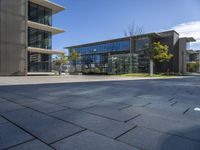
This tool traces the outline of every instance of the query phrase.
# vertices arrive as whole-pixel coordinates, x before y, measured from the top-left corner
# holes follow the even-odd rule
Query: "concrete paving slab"
[[[23,144],[21,144],[17,146],[13,147],[7,150],[52,150],[54,149],[49,146],[38,140],[32,140],[34,141],[27,142]]]
[[[33,137],[24,131],[14,125],[10,123],[3,123],[5,124],[0,124],[0,149],[4,149],[15,145],[18,144],[28,141],[32,139],[34,139],[34,137]]]
[[[124,103],[114,102],[107,101],[104,101],[97,103],[96,106],[101,107],[110,108],[111,109],[115,109],[119,110],[127,107],[131,105],[129,105]]]
[[[99,101],[94,100],[90,100],[86,99],[88,100],[83,101],[85,100],[75,100],[70,102],[59,104],[62,106],[69,107],[67,108],[81,109],[87,108],[92,106],[96,106],[94,105],[98,104]]]
[[[63,97],[57,97],[41,94],[40,94],[33,96],[33,97],[41,101],[48,102],[55,104],[59,104],[69,102],[67,101],[71,101],[67,98]]]
[[[136,114],[128,114],[128,113],[113,109],[102,107],[95,106],[93,107],[84,109],[85,112],[87,112],[101,116],[108,118],[109,118],[120,121],[127,121],[133,118],[134,118],[140,114],[134,113]]]
[[[24,107],[20,105],[10,102],[4,102],[0,103],[0,113],[4,112],[15,111],[21,109],[25,108]]]
[[[58,150],[68,150],[66,149],[73,150],[138,150],[138,149],[120,142],[114,140],[97,134],[89,131],[85,131],[81,133],[73,136],[71,137],[58,142],[52,145],[54,147]]]
[[[118,140],[140,148],[142,149],[149,150],[199,150],[200,148],[200,142],[198,142],[182,138],[175,136],[169,135],[162,132],[160,132],[153,130],[148,129],[141,127],[137,127],[119,138],[118,139]]]
[[[116,121],[90,114],[83,112],[70,109],[66,110],[57,112],[50,114],[52,115],[59,118],[73,123],[85,128],[96,132],[109,137],[114,138],[115,138],[134,127],[136,126],[133,124],[128,124],[121,122]]]
[[[0,118],[0,124],[8,122],[7,120],[1,117]]]
[[[0,103],[4,102],[8,102],[6,99],[0,98]]]
[[[191,105],[183,104],[176,102],[154,102],[147,106],[148,108],[162,110],[172,112],[176,112],[181,114],[185,112],[187,109],[191,107]]]
[[[23,104],[25,106],[41,112],[47,113],[56,112],[54,111],[64,110],[65,108],[61,106],[53,104],[46,102],[45,102],[37,101],[39,102],[35,102]]]
[[[192,122],[180,122],[172,120],[165,119],[157,117],[155,117],[147,115],[142,115],[128,122],[128,123],[144,127],[150,129],[151,129],[168,133],[182,137],[188,138],[194,140],[200,141],[200,133],[199,135],[200,129],[200,125],[192,124]]]
[[[0,95],[0,97],[4,98],[16,103],[20,104],[32,102],[36,101],[37,100],[29,97],[27,97],[20,95],[19,95],[12,93],[6,92],[2,95]]]
[[[13,112],[8,112],[3,114],[3,116],[7,118],[18,125],[31,133],[43,141],[47,143],[51,143],[63,138],[71,135],[81,131],[83,129],[79,127],[73,125],[59,120],[40,113],[32,110],[27,109],[23,109],[23,110],[16,111],[12,113]]]

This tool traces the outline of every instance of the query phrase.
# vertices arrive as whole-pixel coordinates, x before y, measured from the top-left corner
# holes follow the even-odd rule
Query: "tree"
[[[67,64],[68,60],[68,57],[63,54],[62,54],[57,57],[56,58],[53,62],[54,62],[54,64],[59,66],[59,75],[61,75],[62,69],[63,64]]]
[[[135,25],[135,23],[132,23],[131,25],[127,27],[128,28],[124,30],[124,35],[125,37],[129,37],[143,34],[143,27],[138,25]]]
[[[153,69],[154,61],[157,61],[161,63],[165,61],[169,61],[173,56],[173,55],[169,53],[169,47],[167,45],[163,45],[159,42],[154,42],[150,48],[147,50],[149,50],[150,66],[150,76],[153,76]]]
[[[126,30],[124,30],[124,33],[125,37],[130,37],[130,71],[128,72],[133,73],[133,46],[132,37],[135,36],[143,34],[143,27],[141,26],[135,25],[135,23],[133,23],[129,26],[128,26]]]
[[[80,58],[80,54],[74,49],[70,51],[70,55],[68,56],[68,60],[72,62],[72,63],[75,67],[75,73],[77,70],[76,66],[77,68],[77,62]]]

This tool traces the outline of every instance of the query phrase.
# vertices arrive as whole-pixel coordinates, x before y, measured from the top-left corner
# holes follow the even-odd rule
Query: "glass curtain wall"
[[[31,2],[29,2],[28,9],[28,19],[31,21],[43,24],[50,26],[52,26],[52,10],[48,8],[41,6]]]
[[[29,27],[28,30],[28,46],[33,47],[48,49],[51,49],[52,47],[52,33],[36,29],[32,28]]]
[[[128,40],[123,40],[123,41],[107,42],[108,43],[96,44],[88,46],[86,46],[75,48],[76,51],[81,55],[89,55],[95,53],[93,52],[100,53],[107,53],[114,52],[125,51],[129,49],[130,47],[130,41]]]
[[[108,58],[108,74],[128,74],[130,69],[130,67],[131,63],[130,65],[131,58],[132,56],[132,69],[133,73],[139,72],[138,71],[138,55],[136,54],[119,54],[117,55],[110,55]]]
[[[150,38],[148,37],[141,37],[136,39],[135,40],[135,52],[138,56],[138,72],[143,73],[148,73],[149,71],[149,56],[147,54],[150,47]]]
[[[29,51],[28,56],[28,72],[50,72],[52,67],[51,60],[51,55],[46,54],[34,53],[30,53]]]
[[[104,43],[85,46],[75,48],[71,48],[69,51],[73,49],[75,49],[81,56],[81,60],[79,61],[79,65],[81,65],[82,71],[84,73],[90,73],[107,74],[108,72],[108,55],[112,53],[113,54],[115,54],[124,53],[128,51],[130,47],[130,41],[128,40],[123,40],[119,41],[108,42]]]

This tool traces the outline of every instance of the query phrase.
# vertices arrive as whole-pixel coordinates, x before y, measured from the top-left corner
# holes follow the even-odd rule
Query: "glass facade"
[[[77,48],[75,48],[78,53],[80,53],[80,55],[86,55],[96,53],[107,53],[121,51],[125,51],[129,49],[130,47],[130,41],[128,40],[123,40],[125,41],[108,42],[109,43],[97,44],[89,46],[85,46]]]
[[[144,38],[140,38],[136,39],[136,52],[141,51],[142,51],[147,48],[149,47],[149,38],[147,37],[142,37]]]
[[[32,28],[29,27],[28,30],[28,46],[33,47],[48,49],[51,49],[52,47],[52,33],[36,29]]]
[[[144,36],[144,37],[137,38],[135,44],[135,52],[138,56],[138,72],[145,73],[149,72],[149,58],[146,52],[148,49],[150,44],[150,40],[149,37]]]
[[[41,6],[31,2],[29,2],[28,9],[29,7],[28,12],[28,19],[31,21],[43,24],[50,26],[52,26],[52,10],[48,8]]]
[[[140,72],[145,72],[145,73],[149,71],[149,59],[147,53],[147,49],[149,48],[150,44],[150,38],[147,36],[144,36],[140,37],[131,38],[132,54],[130,54],[130,38],[123,39],[117,41],[93,44],[87,46],[77,47],[72,48],[70,49],[75,49],[81,56],[81,58],[78,64],[81,65],[83,73],[96,73],[117,74],[123,74],[133,72],[131,73]]]
[[[91,46],[86,46],[74,48],[71,49],[75,49],[81,56],[81,60],[77,63],[82,66],[82,72],[85,73],[108,73],[108,55],[111,54],[123,53],[127,52],[130,48],[130,41],[128,40],[123,40],[119,41],[107,42],[106,43],[90,45]]]
[[[130,73],[130,71],[131,67],[132,67],[132,73],[134,73],[138,72],[138,55],[136,54],[130,55],[132,54],[120,54],[116,55],[110,55],[108,58],[108,74],[125,74]],[[131,59],[132,61],[132,66],[131,66],[130,61],[131,63]],[[131,58],[132,56],[132,59]]]
[[[51,62],[51,55],[46,54],[34,53],[30,53],[29,51],[28,56],[28,72],[51,72],[52,65]]]
[[[28,30],[28,46],[31,47],[47,49],[52,49],[52,33],[46,31],[40,30],[33,28],[29,27]],[[29,51],[28,56],[28,72],[50,72],[51,70],[52,65],[51,60],[51,55],[47,54],[35,53],[30,53]],[[29,2],[28,9],[28,20],[46,25],[51,26],[52,26],[52,10],[42,6]]]

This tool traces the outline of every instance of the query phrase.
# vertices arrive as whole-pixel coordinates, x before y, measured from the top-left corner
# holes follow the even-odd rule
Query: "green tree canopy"
[[[154,59],[153,60],[161,62],[168,61],[173,57],[173,55],[169,53],[169,47],[167,45],[163,45],[159,42],[154,42],[152,46],[152,50],[151,48],[150,52],[151,50],[150,55],[150,59]]]
[[[76,65],[77,61],[80,59],[80,55],[77,51],[73,49],[73,50],[70,51],[70,55],[68,56],[68,60],[72,62],[72,63]]]
[[[60,65],[59,66],[63,64],[67,64],[68,60],[68,57],[63,54],[58,56],[57,56],[55,60],[52,62],[56,65]]]

